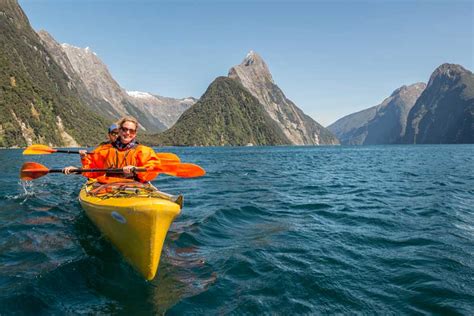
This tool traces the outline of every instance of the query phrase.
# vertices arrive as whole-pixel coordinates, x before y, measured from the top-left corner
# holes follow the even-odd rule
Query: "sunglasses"
[[[130,134],[134,134],[136,133],[136,129],[130,129],[123,127],[119,128],[123,131],[122,132],[126,133],[129,132]]]
[[[119,133],[117,132],[110,132],[109,134],[113,136],[118,136]]]

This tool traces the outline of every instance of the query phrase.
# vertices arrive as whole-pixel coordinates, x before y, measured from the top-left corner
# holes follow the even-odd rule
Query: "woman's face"
[[[122,143],[127,144],[131,142],[136,136],[136,129],[137,127],[133,122],[127,121],[122,124],[122,125],[119,131],[119,135]]]

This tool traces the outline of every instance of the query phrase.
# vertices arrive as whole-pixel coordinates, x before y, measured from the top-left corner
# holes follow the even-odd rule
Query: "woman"
[[[107,176],[132,179],[142,182],[152,181],[158,174],[158,172],[142,172],[134,173],[134,169],[137,167],[151,168],[160,166],[160,160],[156,155],[152,148],[139,144],[136,140],[138,125],[138,121],[132,117],[124,117],[117,123],[119,132],[118,137],[114,142],[99,145],[91,154],[81,153],[81,160],[83,168],[88,169],[98,168],[102,169],[119,168],[123,169],[123,174],[106,174],[105,172],[85,173],[83,175],[89,178],[97,178],[101,182],[107,182]],[[64,169],[64,174],[70,174],[77,168],[71,166]]]

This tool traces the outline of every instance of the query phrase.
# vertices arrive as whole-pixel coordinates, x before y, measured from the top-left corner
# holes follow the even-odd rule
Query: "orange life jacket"
[[[102,169],[117,168],[122,168],[130,165],[147,168],[158,166],[160,165],[160,160],[156,155],[152,148],[139,144],[133,148],[124,150],[119,150],[109,143],[107,144],[99,145],[92,153],[81,159],[83,168],[91,169],[98,168]],[[143,182],[152,181],[158,174],[158,172],[138,172],[135,176],[136,180]],[[89,178],[97,178],[106,175],[105,172],[96,172],[94,173],[83,173],[83,175]],[[110,174],[110,176],[117,177],[125,177],[125,175],[115,174]],[[129,177],[134,179],[134,174]]]

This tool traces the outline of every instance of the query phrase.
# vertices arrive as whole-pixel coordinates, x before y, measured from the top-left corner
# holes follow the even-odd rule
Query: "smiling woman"
[[[118,175],[114,173],[113,177],[105,172],[89,172],[82,174],[89,178],[96,178],[100,182],[113,182],[117,177],[144,182],[151,181],[157,176],[158,172],[135,173],[136,167],[152,168],[160,166],[160,160],[152,148],[140,144],[136,141],[138,122],[134,117],[123,117],[118,123],[118,138],[113,142],[102,144],[90,153],[83,153],[80,158],[84,169],[100,169],[121,168],[123,171],[123,175]],[[72,166],[64,169],[66,174],[72,173],[76,168]]]
[[[136,143],[135,139],[137,134],[138,122],[135,118],[131,117],[124,117],[118,122],[119,130],[119,137],[115,142],[117,147],[131,147]]]

